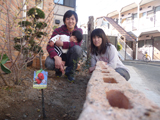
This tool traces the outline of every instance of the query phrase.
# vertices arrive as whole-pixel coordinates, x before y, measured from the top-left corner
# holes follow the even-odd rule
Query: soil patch
[[[76,79],[75,83],[69,83],[64,76],[60,78],[55,77],[55,75],[53,71],[48,71],[48,85],[46,89],[44,89],[44,100],[46,117],[48,117],[44,120],[77,120],[82,110],[84,102],[85,102],[87,84],[90,77],[90,74],[84,74],[76,75]],[[41,90],[35,89],[33,89],[33,85],[32,81],[33,77],[33,74],[36,69],[29,67],[25,71],[23,80],[19,83],[21,84],[14,87],[16,88],[12,88],[4,87],[2,81],[1,77],[0,80],[1,85],[0,90],[1,90],[0,95],[0,120],[20,120],[24,119],[29,120],[41,120],[43,119],[42,112],[42,97]],[[4,76],[7,80],[12,79],[13,75],[9,74],[10,75],[4,75]]]

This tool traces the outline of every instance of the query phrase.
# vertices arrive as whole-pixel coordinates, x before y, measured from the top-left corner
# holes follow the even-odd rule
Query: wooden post
[[[93,16],[89,16],[88,27],[88,35],[87,48],[87,58],[89,58],[91,46],[90,47],[91,43],[91,33],[94,29],[94,17]]]
[[[124,36],[124,40],[125,52],[125,59],[123,60],[126,60],[126,50],[127,44],[126,46],[127,42],[126,44],[126,38]]]
[[[151,37],[152,43],[152,61],[154,58],[154,37],[153,36]]]
[[[46,118],[45,110],[44,103],[44,98],[43,89],[41,89],[42,95],[42,106],[43,118]]]
[[[133,49],[133,57],[132,55],[134,61],[135,58],[136,60],[136,43],[137,45],[136,41],[133,41],[132,47]]]

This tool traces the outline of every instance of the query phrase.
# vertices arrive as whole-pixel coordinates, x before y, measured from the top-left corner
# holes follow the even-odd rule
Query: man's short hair
[[[71,10],[69,10],[64,14],[63,19],[64,25],[65,23],[65,19],[68,18],[70,18],[73,14],[76,20],[76,24],[78,21],[78,17],[76,12]]]

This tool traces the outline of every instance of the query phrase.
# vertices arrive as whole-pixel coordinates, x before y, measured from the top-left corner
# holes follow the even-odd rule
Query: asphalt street
[[[144,93],[148,99],[149,99],[155,103],[159,106],[160,106],[160,72],[160,64],[158,63],[153,62],[148,63],[142,62],[126,61],[122,62],[127,66],[130,72],[131,77],[129,81],[128,81],[132,86],[134,88]]]

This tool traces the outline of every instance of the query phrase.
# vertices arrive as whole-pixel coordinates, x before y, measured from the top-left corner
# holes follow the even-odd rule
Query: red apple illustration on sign
[[[38,83],[39,85],[42,81],[40,79],[36,78],[37,85]]]
[[[39,73],[38,76],[39,79],[42,80],[44,79],[44,77],[43,73]]]
[[[39,73],[37,78],[36,79],[37,84],[40,84],[44,78],[44,77],[43,73]]]

